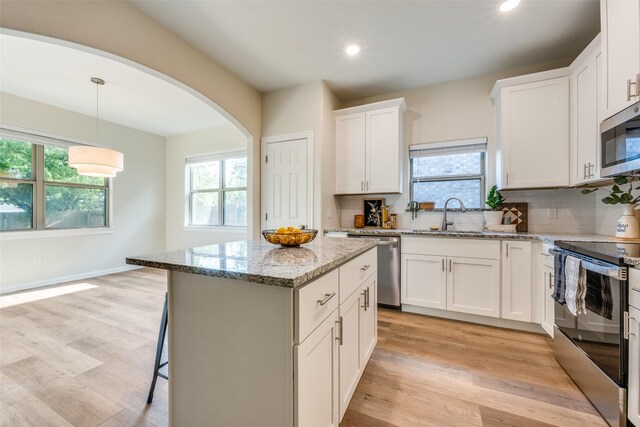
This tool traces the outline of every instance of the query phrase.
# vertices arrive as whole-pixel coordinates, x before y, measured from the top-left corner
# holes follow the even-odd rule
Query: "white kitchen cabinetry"
[[[402,268],[401,273],[402,303],[425,307],[440,309],[447,309],[447,300],[446,296],[447,288],[447,278],[445,266],[446,258],[442,256],[423,255],[415,254],[402,254],[401,259]]]
[[[407,237],[402,239],[402,267],[401,274],[402,304],[495,317],[500,317],[500,242],[496,241]]]
[[[494,260],[474,258],[448,257],[447,296],[447,310],[493,317],[500,317],[500,260]]]
[[[628,371],[628,418],[635,426],[640,426],[640,310],[631,306],[629,308],[629,347],[628,358],[629,362]]]
[[[549,249],[553,246],[547,245],[542,245],[540,256],[540,286],[541,302],[540,306],[541,312],[540,318],[542,328],[546,331],[549,336],[553,337],[554,315],[554,301],[552,296],[554,291],[555,276],[554,275],[554,257],[548,253]]]
[[[340,342],[339,354],[340,374],[340,418],[342,418],[357,386],[360,372],[359,338],[360,332],[360,305],[361,299],[359,293],[355,292],[340,306],[340,317],[342,336],[339,338]]]
[[[403,116],[406,106],[404,98],[392,100],[334,111],[335,175],[335,194],[365,194],[398,193],[402,192]]]
[[[571,99],[570,174],[570,185],[578,185],[593,182],[600,179],[600,153],[599,149],[600,135],[599,123],[600,111],[599,104],[601,100],[603,80],[601,73],[602,59],[600,44],[600,36],[597,36],[592,42],[571,65]]]
[[[295,426],[324,427],[338,427],[339,423],[338,386],[339,373],[338,368],[338,338],[337,333],[338,317],[337,310],[322,323],[322,324],[295,349],[296,371],[295,370],[297,404],[295,418]]]
[[[569,186],[569,94],[569,84],[568,69],[561,69],[498,81],[491,95],[496,102],[497,120],[497,184],[500,189],[547,188]]]
[[[372,306],[377,305],[377,275],[368,280],[366,284],[361,288],[360,299],[360,332],[359,337],[360,347],[359,351],[360,355],[360,362],[361,368],[363,371],[377,343],[377,310]]]
[[[531,322],[532,318],[532,284],[531,253],[531,242],[524,242],[502,241],[502,306],[502,318],[527,322]]]
[[[601,26],[605,89],[604,94],[604,112],[599,119],[605,119],[619,112],[639,100],[640,88],[640,0],[601,0]]]

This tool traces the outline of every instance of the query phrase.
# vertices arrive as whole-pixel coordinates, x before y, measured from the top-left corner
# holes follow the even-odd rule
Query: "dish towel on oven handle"
[[[554,292],[552,296],[555,301],[562,305],[566,304],[565,303],[565,289],[566,283],[564,269],[567,255],[562,253],[556,253],[554,260],[554,275],[555,279],[554,284]]]
[[[586,292],[586,270],[581,266],[582,261],[578,258],[571,256],[567,256],[565,263],[565,302],[570,313],[575,316],[579,314],[586,314],[585,300]]]

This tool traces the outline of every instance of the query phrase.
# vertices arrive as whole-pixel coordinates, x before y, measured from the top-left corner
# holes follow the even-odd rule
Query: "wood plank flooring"
[[[167,425],[167,381],[159,378],[153,405],[145,405],[151,374],[161,310],[166,286],[164,271],[141,269],[52,287],[46,293],[28,292],[0,298],[0,426],[85,426],[120,427],[131,426],[162,427]],[[379,310],[379,341],[341,425],[374,427],[403,426],[606,426],[605,422],[555,361],[548,340],[541,335],[499,329],[387,310]]]

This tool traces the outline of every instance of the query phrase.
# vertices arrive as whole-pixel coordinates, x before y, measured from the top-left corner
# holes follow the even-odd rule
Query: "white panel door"
[[[360,332],[359,336],[360,340],[360,369],[364,370],[369,359],[375,347],[377,336],[377,275],[373,275],[361,288],[361,302],[359,307],[360,313]]]
[[[531,322],[532,316],[532,295],[531,242],[512,242],[502,241],[503,250],[502,267],[502,294],[501,317],[505,319],[517,320],[527,322]]]
[[[447,259],[448,274],[447,279],[447,310],[494,317],[500,317],[500,260],[492,260],[452,257]]]
[[[341,304],[339,308],[342,334],[339,349],[339,389],[340,411],[340,418],[341,420],[354,393],[357,386],[360,371],[359,338],[360,329],[359,316],[359,306],[364,299],[358,292],[354,292],[346,301]]]
[[[500,127],[502,174],[502,189],[549,187],[569,186],[569,103],[569,77],[563,77],[542,81],[503,88],[501,94],[501,110]]]
[[[628,419],[636,426],[640,426],[640,310],[633,307],[629,307],[629,348],[628,354],[629,358],[628,377]]]
[[[599,179],[599,169],[597,161],[597,155],[600,138],[598,111],[598,91],[599,63],[598,58],[599,52],[588,58],[572,75],[572,88],[571,93],[572,101],[571,164],[571,184],[575,185],[593,181]]]
[[[607,118],[613,115],[639,100],[637,96],[640,68],[640,0],[601,0],[601,18],[605,81],[606,85],[605,92],[605,110],[602,119]]]
[[[366,143],[365,138],[365,112],[337,117],[335,119],[334,139],[335,143],[335,179],[336,177],[335,190],[335,194],[359,194],[364,193],[365,175],[365,147]]]
[[[374,111],[366,112],[366,169],[365,192],[370,193],[380,193],[401,192],[401,172],[400,165],[402,141],[401,122],[401,117],[398,106]]]
[[[338,427],[339,423],[338,384],[338,348],[337,331],[338,311],[336,310],[309,336],[302,343],[295,347],[295,390],[296,396],[295,419],[297,427]]]
[[[266,171],[264,175],[265,182],[263,188],[263,196],[266,200],[264,216],[265,228],[269,229],[290,226],[308,225],[308,214],[307,210],[308,204],[308,180],[307,138],[288,141],[268,143],[264,167]]]
[[[410,254],[403,254],[401,258],[401,288],[402,294],[401,303],[432,308],[443,309],[447,309],[447,289],[445,265],[445,257],[437,256]]]

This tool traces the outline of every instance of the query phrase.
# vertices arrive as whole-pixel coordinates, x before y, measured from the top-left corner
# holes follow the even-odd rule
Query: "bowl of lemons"
[[[281,227],[281,228],[262,231],[263,236],[269,243],[278,244],[284,247],[297,247],[303,244],[311,242],[317,235],[318,231],[313,229],[302,229],[294,227]]]

